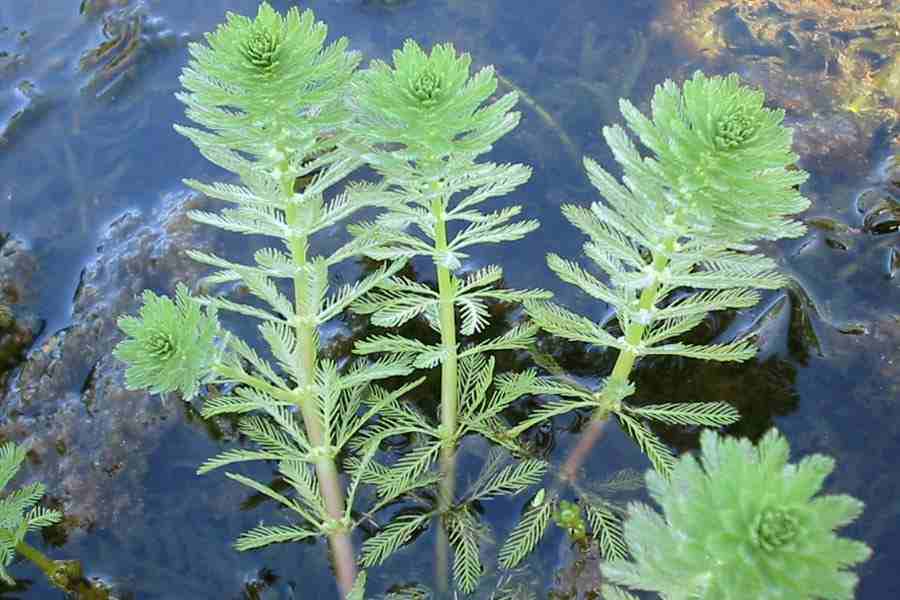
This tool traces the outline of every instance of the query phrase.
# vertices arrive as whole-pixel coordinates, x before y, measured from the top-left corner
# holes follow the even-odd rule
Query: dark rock
[[[6,382],[8,372],[13,369],[24,360],[26,352],[42,329],[44,323],[29,310],[28,303],[34,299],[32,280],[37,268],[37,261],[23,242],[4,235],[0,237],[0,399]]]

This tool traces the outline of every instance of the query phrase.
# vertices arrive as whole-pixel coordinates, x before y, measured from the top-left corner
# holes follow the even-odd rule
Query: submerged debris
[[[848,1],[838,0],[730,0],[677,1],[671,2],[671,12],[667,20],[674,32],[676,28],[684,40],[708,56],[717,57],[723,54],[766,56],[777,57],[792,70],[808,70],[824,83],[839,103],[852,112],[893,112],[895,117],[900,106],[900,14],[895,0]]]
[[[141,2],[132,3],[121,0],[106,0],[102,2],[95,1],[82,3],[82,15],[101,15],[103,41],[83,53],[79,61],[79,69],[92,75],[82,91],[98,97],[110,97],[116,94],[128,80],[133,80],[138,77],[138,66],[156,50],[171,48],[185,40],[168,28],[164,20],[150,15],[145,4]]]

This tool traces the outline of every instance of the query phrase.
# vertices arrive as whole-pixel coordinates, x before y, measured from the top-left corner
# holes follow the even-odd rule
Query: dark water
[[[227,10],[254,13],[256,0],[160,0],[82,3],[75,0],[1,1],[0,13],[0,147],[0,229],[27,241],[38,260],[36,311],[47,321],[42,340],[68,325],[81,268],[96,257],[95,247],[110,222],[130,207],[151,216],[166,193],[180,189],[182,177],[202,178],[213,171],[186,140],[174,134],[171,123],[185,120],[173,95],[188,43],[215,26]],[[879,235],[865,229],[857,199],[864,190],[881,186],[879,174],[891,149],[888,124],[858,141],[866,155],[850,170],[842,161],[802,159],[813,175],[805,190],[815,202],[809,216],[844,225],[842,229],[811,227],[807,238],[767,249],[800,284],[793,292],[766,298],[786,308],[768,325],[760,358],[739,366],[659,361],[643,365],[636,377],[641,398],[655,401],[728,400],[746,416],[733,432],[756,436],[775,424],[786,434],[797,455],[823,451],[839,459],[828,491],[853,494],[868,503],[864,516],[844,533],[872,544],[876,556],[862,567],[858,599],[894,598],[900,591],[900,574],[890,566],[900,560],[900,484],[895,461],[900,448],[900,287],[887,268],[891,247],[900,253],[900,234],[888,227]],[[477,262],[503,264],[510,287],[545,287],[555,292],[560,302],[598,319],[604,310],[555,280],[542,261],[545,251],[576,257],[582,241],[559,215],[559,204],[596,200],[575,159],[584,152],[610,164],[598,129],[617,117],[615,99],[625,95],[644,108],[654,85],[668,76],[682,78],[694,68],[753,72],[748,59],[713,63],[678,40],[660,2],[607,3],[592,1],[539,2],[442,0],[384,3],[355,0],[319,0],[304,4],[369,57],[385,57],[409,35],[425,45],[446,40],[474,54],[474,65],[495,64],[499,73],[543,108],[524,102],[521,127],[498,146],[492,160],[532,163],[535,176],[512,198],[543,226],[525,242],[484,249]],[[47,550],[52,556],[80,558],[89,576],[102,577],[133,598],[333,598],[333,587],[322,545],[293,545],[240,555],[228,545],[237,534],[273,512],[219,474],[196,478],[194,468],[225,445],[181,408],[177,422],[155,446],[147,475],[121,492],[141,504],[140,519],[109,523],[71,534],[65,545]],[[375,591],[391,584],[429,579],[430,540],[428,534],[372,575]],[[587,467],[589,477],[601,478],[623,467],[647,467],[631,442],[612,431]],[[561,536],[548,535],[533,566],[536,597],[547,596]],[[597,376],[610,362],[602,353],[574,347],[561,355],[565,366],[585,377]],[[58,597],[31,566],[18,564],[11,571],[24,585],[7,597],[33,599]],[[570,415],[545,432],[553,460],[561,460],[580,422]],[[488,520],[502,532],[513,524],[512,506],[487,507]],[[695,448],[696,432],[660,431],[675,448]],[[109,39],[133,39],[133,46],[102,52]],[[805,115],[796,110],[788,118],[803,124]],[[249,580],[261,581],[255,593],[245,586]],[[263,466],[253,472],[264,482],[268,476]],[[290,3],[275,1],[274,8],[284,11]],[[57,482],[46,481],[51,496]],[[138,20],[141,28],[124,34]]]

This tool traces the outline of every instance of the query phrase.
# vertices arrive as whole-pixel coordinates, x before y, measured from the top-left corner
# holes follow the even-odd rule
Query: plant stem
[[[564,481],[574,481],[578,470],[589,455],[592,448],[601,439],[611,412],[605,408],[600,408],[594,414],[586,430],[582,433],[576,446],[569,454],[560,471],[559,477]],[[621,386],[627,384],[636,361],[637,356],[634,351],[620,351],[610,376],[607,380],[607,385]],[[652,283],[643,289],[639,301],[639,310],[651,310],[661,298],[659,281],[655,278]],[[647,326],[639,322],[631,322],[627,328],[625,338],[630,346],[640,345]],[[663,271],[669,264],[668,255],[653,252],[652,267],[657,272]],[[672,236],[663,242],[668,252],[675,248],[676,237]]]
[[[573,141],[552,115],[539,103],[523,89],[516,84],[511,80],[497,72],[494,73],[499,81],[518,93],[523,103],[531,107],[535,112],[557,135],[574,164],[581,164],[582,159],[581,154]],[[622,97],[627,97],[627,94],[623,94]]]
[[[298,355],[296,397],[311,448],[323,450],[314,461],[321,493],[329,518],[339,524],[345,515],[345,501],[339,475],[330,446],[330,440],[326,438],[317,408],[316,373],[317,354],[316,325],[317,306],[313,306],[306,294],[310,293],[308,276],[297,274],[294,278],[294,303],[297,320],[295,328],[297,339]],[[328,534],[338,586],[342,597],[347,596],[352,589],[356,578],[356,560],[349,531],[344,527],[337,526]],[[294,264],[301,269],[307,264],[307,240],[304,235],[291,238],[290,248]],[[286,207],[285,215],[287,226],[294,227],[297,223],[297,206],[292,203]],[[293,194],[293,178],[289,178],[281,183],[285,194]]]
[[[440,263],[436,263],[439,297],[439,317],[442,347],[444,354],[441,375],[441,427],[445,436],[441,450],[438,510],[439,517],[438,540],[436,551],[436,576],[438,588],[441,593],[446,593],[449,574],[449,541],[446,530],[441,519],[452,506],[455,490],[455,444],[458,414],[458,383],[456,329],[452,283],[449,269]],[[435,249],[440,254],[448,250],[443,198],[437,196],[432,202],[432,213],[435,218]]]
[[[56,582],[55,578],[56,574],[56,563],[39,550],[26,542],[22,541],[16,545],[16,552],[30,561],[38,567],[52,583]]]
[[[69,570],[66,562],[53,561],[43,553],[23,540],[16,545],[16,552],[31,562],[41,570],[51,584],[58,588],[68,592],[70,583],[69,578]]]

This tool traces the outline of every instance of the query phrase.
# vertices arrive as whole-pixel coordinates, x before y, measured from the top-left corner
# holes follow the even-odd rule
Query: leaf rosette
[[[492,67],[485,67],[470,77],[471,56],[467,53],[458,54],[451,44],[435,45],[429,55],[414,40],[406,40],[402,49],[393,52],[393,65],[376,59],[355,81],[350,99],[353,111],[358,119],[357,136],[369,144],[395,143],[402,145],[407,158],[411,160],[440,160],[452,155],[478,155],[488,150],[493,142],[517,125],[520,114],[509,112],[518,99],[516,93],[508,93],[493,103],[482,106],[496,90],[497,82]]]
[[[211,307],[204,312],[199,302],[191,297],[186,286],[178,284],[175,301],[145,289],[139,317],[125,316],[119,318],[118,326],[128,337],[117,345],[114,351],[115,357],[129,365],[126,371],[126,384],[129,389],[146,389],[155,394],[179,390],[188,401],[198,392],[199,384],[211,374],[214,364],[222,354],[215,343],[221,332],[215,308]]]
[[[857,576],[845,569],[868,558],[871,551],[864,543],[836,536],[834,530],[853,521],[861,512],[863,503],[845,494],[814,497],[835,465],[831,457],[813,454],[797,464],[788,464],[789,448],[785,439],[773,429],[755,447],[748,441],[720,437],[707,429],[701,439],[701,461],[687,455],[678,460],[668,480],[652,470],[646,476],[650,496],[663,508],[662,516],[646,505],[632,504],[624,527],[625,537],[635,562],[615,561],[603,565],[603,575],[618,584],[658,592],[668,600],[736,600],[750,598],[761,600],[853,599]]]
[[[617,126],[605,128],[604,133],[630,180],[659,186],[666,199],[665,212],[675,212],[693,232],[702,232],[714,239],[726,239],[733,243],[801,236],[806,229],[790,216],[809,207],[809,202],[797,189],[809,175],[792,167],[799,157],[791,151],[792,131],[782,125],[785,111],[765,108],[763,92],[741,84],[737,75],[709,78],[698,72],[680,88],[670,80],[657,87],[652,100],[652,119],[645,116],[626,100],[620,100],[621,110],[629,127],[639,136],[641,143],[655,154],[654,158],[641,159],[633,145],[625,142],[625,133]]]
[[[191,43],[189,49],[192,59],[179,79],[186,91],[175,94],[187,107],[187,117],[205,127],[207,131],[176,125],[176,130],[193,140],[211,161],[232,171],[239,158],[223,152],[222,148],[227,147],[255,158],[262,167],[280,163],[286,158],[297,161],[334,145],[332,141],[313,134],[322,131],[323,125],[334,127],[345,116],[340,98],[359,61],[359,54],[346,51],[348,40],[342,37],[326,47],[327,25],[317,20],[311,10],[300,11],[294,6],[283,16],[263,1],[255,18],[229,12],[224,23],[205,36],[207,44]]]

